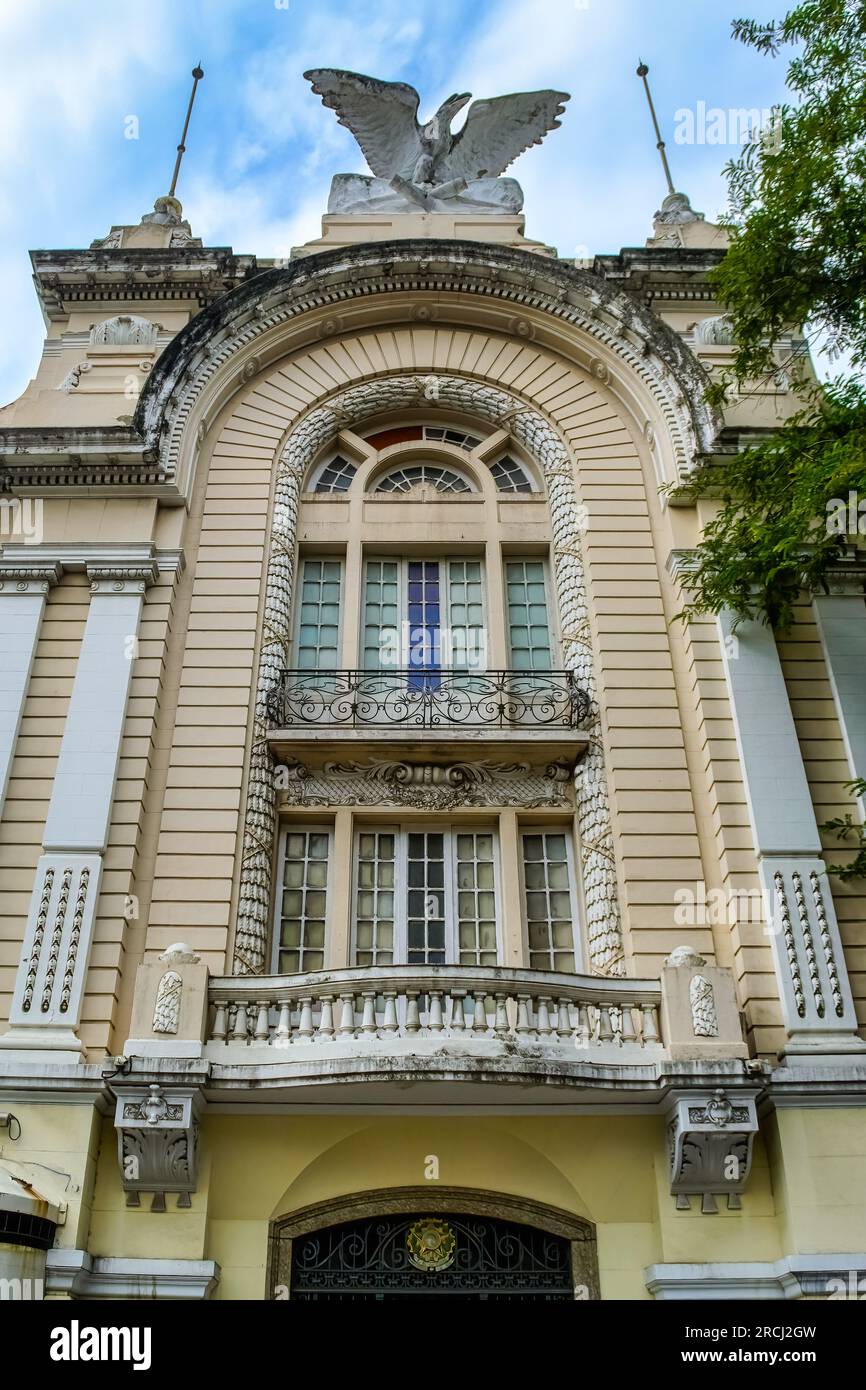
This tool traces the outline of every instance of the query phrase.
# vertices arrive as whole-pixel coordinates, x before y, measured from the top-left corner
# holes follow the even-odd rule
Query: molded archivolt
[[[403,308],[393,317],[435,322],[468,296],[485,301],[470,310],[469,320],[504,331],[517,340],[554,342],[615,395],[658,454],[656,464],[660,482],[682,480],[713,447],[720,421],[704,401],[708,378],[696,358],[667,324],[603,280],[566,264],[516,250],[461,241],[405,240],[314,255],[255,277],[211,305],[179,333],[159,359],[142,392],[133,424],[149,448],[158,452],[163,475],[186,488],[197,442],[201,442],[206,426],[236,392],[289,351],[308,343],[311,332],[326,340],[369,324],[376,313],[376,297],[396,299]]]
[[[591,697],[590,745],[577,773],[575,784],[589,958],[596,974],[623,974],[623,950],[612,827],[588,616],[586,585],[580,547],[580,519],[571,458],[563,441],[544,416],[501,389],[456,376],[436,374],[437,405],[507,428],[544,471],[551,518],[553,567],[564,663]],[[292,429],[277,466],[243,841],[239,905],[232,972],[260,974],[265,968],[269,938],[272,862],[278,815],[273,765],[267,742],[267,699],[289,657],[298,506],[301,485],[315,457],[341,430],[387,412],[420,407],[430,379],[406,373],[354,385],[305,415]]]
[[[665,324],[596,277],[524,253],[470,243],[406,241],[307,258],[288,269],[258,276],[200,314],[167,348],[142,393],[135,427],[159,447],[164,467],[188,492],[194,466],[212,429],[253,428],[276,445],[284,422],[266,588],[234,961],[238,974],[264,970],[269,933],[271,853],[276,824],[275,795],[264,738],[264,696],[286,659],[298,496],[304,470],[342,427],[405,405],[426,408],[430,373],[438,380],[441,404],[509,428],[545,472],[551,509],[556,583],[566,660],[584,686],[594,689],[573,465],[607,452],[604,429],[645,439],[659,478],[676,477],[712,446],[717,422],[702,402],[706,379],[696,359]],[[623,956],[606,780],[597,726],[590,759],[582,768],[578,788],[591,965],[598,973],[621,974]]]

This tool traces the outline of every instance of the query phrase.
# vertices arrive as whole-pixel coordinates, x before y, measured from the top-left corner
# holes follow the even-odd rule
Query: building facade
[[[717,417],[703,393],[733,351],[707,276],[724,254],[724,232],[669,198],[647,244],[579,266],[526,237],[521,213],[338,213],[283,266],[200,244],[172,198],[85,250],[33,252],[34,280],[47,323],[43,360],[21,398],[0,412],[2,470],[0,791],[0,1276],[56,1298],[342,1299],[433,1296],[607,1299],[834,1296],[866,1273],[866,937],[862,892],[827,875],[819,824],[848,809],[843,782],[866,768],[866,620],[862,562],[853,551],[829,595],[806,595],[784,640],[759,625],[679,621],[692,553],[713,505],[688,494],[696,463],[738,449],[797,407],[784,367]]]

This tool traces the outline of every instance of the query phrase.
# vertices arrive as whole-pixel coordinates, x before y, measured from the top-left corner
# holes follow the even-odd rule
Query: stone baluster
[[[642,1033],[644,1046],[659,1042],[657,1005],[652,1003],[644,1003],[640,1005],[642,1017]]]
[[[440,991],[430,992],[428,1011],[428,1032],[436,1034],[442,1032],[444,1027],[442,995]]]
[[[611,1017],[611,1009],[613,1006],[609,1002],[605,1002],[599,1005],[599,1026],[597,1043],[600,1045],[611,1042],[614,1037],[614,1032]]]
[[[558,1001],[557,1010],[556,1031],[559,1037],[563,1040],[570,1040],[572,1035],[572,1027],[569,1000],[561,997]]]
[[[389,991],[384,994],[384,1009],[382,1033],[386,1035],[396,1035],[399,1031],[397,1008],[397,991]]]
[[[420,1030],[419,995],[419,991],[407,991],[406,1021],[405,1030],[407,1035],[416,1035]]]
[[[464,1012],[464,1005],[465,991],[456,990],[452,992],[452,1009],[450,1027],[451,1032],[456,1035],[463,1034],[466,1030],[466,1026]]]
[[[309,997],[305,997],[300,1004],[300,1011],[299,1024],[297,1032],[297,1037],[305,1041],[311,1040],[314,1034],[313,1017],[313,1000]]]
[[[320,1015],[319,1024],[316,1034],[317,1040],[331,1041],[334,1037],[333,1008],[334,995],[321,995],[320,1000]]]
[[[518,994],[517,999],[517,1012],[516,1033],[522,1037],[531,1037],[535,1033],[532,1024],[531,999],[528,994]]]
[[[339,1037],[353,1037],[355,1033],[355,1002],[353,993],[348,992],[340,994],[340,1018],[338,1032]]]
[[[363,1011],[361,1027],[361,1032],[369,1036],[375,1035],[377,1031],[376,1008],[376,991],[364,991],[363,996]]]
[[[621,1019],[620,1040],[623,1045],[635,1044],[637,1036],[634,1024],[632,1006],[629,1004],[624,1004],[621,1009]]]
[[[291,1040],[291,1021],[292,999],[284,999],[280,1004],[279,1018],[273,1041],[275,1045],[284,1046]]]
[[[495,1004],[494,1033],[499,1036],[503,1036],[509,1032],[509,1028],[507,1008],[507,996],[503,993],[498,993],[494,996]]]
[[[473,997],[473,1018],[472,1027],[473,1031],[487,1034],[488,1026],[486,1011],[486,996],[482,990],[476,990]]]
[[[225,1043],[227,1034],[227,1007],[225,1001],[218,1001],[215,1007],[214,1021],[211,1035],[212,1040]]]
[[[270,1000],[266,999],[257,1001],[257,1014],[254,1032],[254,1038],[257,1043],[268,1042],[270,1030],[269,1023]]]
[[[232,1036],[233,1041],[241,1041],[245,1043],[248,1041],[248,1016],[246,1003],[242,1000],[236,1002]]]
[[[577,1006],[578,1020],[575,1036],[575,1044],[581,1048],[588,1048],[591,1040],[591,1029],[588,1004],[584,1001],[580,1001]]]
[[[542,1038],[550,1035],[552,1031],[550,1013],[551,999],[547,996],[539,996],[537,1003],[537,1022],[536,1026],[538,1034]]]

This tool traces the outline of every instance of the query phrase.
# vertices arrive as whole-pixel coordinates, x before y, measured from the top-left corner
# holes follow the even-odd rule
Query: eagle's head
[[[451,122],[459,111],[471,100],[472,93],[465,93],[459,94],[455,93],[448,97],[442,104],[438,110],[435,118],[440,124],[440,128],[446,130],[450,129]]]

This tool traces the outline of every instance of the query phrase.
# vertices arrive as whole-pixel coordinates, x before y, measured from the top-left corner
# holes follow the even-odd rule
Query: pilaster
[[[866,596],[864,592],[866,566],[851,563],[849,567],[841,563],[829,576],[829,593],[813,595],[813,604],[827,669],[852,779],[866,777]],[[858,797],[861,818],[866,816],[866,796]]]
[[[754,620],[736,625],[733,613],[724,610],[719,616],[723,656],[770,936],[788,1040],[784,1051],[789,1060],[802,1053],[812,1058],[866,1052],[866,1044],[856,1035],[857,1021],[833,901],[821,852],[821,842],[776,643],[771,628]]]
[[[60,578],[61,568],[58,563],[16,561],[10,562],[0,558],[0,649],[3,653],[0,668],[0,813],[4,804],[34,657],[49,589]]]
[[[157,577],[155,562],[129,564],[93,559],[85,565],[91,584],[91,599],[69,705],[43,837],[43,852],[38,863],[10,1016],[10,1031],[0,1039],[0,1047],[25,1054],[37,1051],[49,1062],[79,1061],[84,1050],[77,1033],[90,950],[137,637],[145,588]]]

